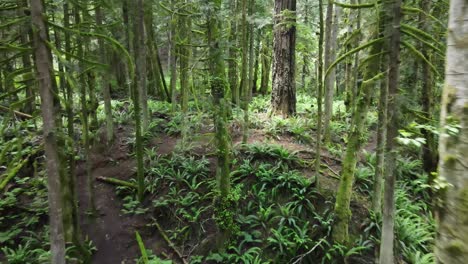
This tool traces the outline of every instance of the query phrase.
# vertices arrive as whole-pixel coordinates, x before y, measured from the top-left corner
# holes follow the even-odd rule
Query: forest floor
[[[135,231],[139,232],[146,246],[155,254],[175,261],[174,253],[167,243],[155,229],[148,226],[150,220],[147,215],[123,214],[122,209],[122,199],[115,193],[115,186],[96,180],[97,177],[108,177],[128,181],[136,176],[136,162],[134,156],[127,140],[132,137],[133,126],[128,125],[124,126],[119,125],[114,142],[110,148],[99,142],[92,148],[91,159],[91,174],[94,184],[95,203],[97,208],[97,216],[91,217],[87,214],[88,202],[88,195],[85,162],[80,162],[77,171],[77,181],[79,201],[81,227],[85,235],[91,240],[98,250],[93,254],[92,263],[100,264],[133,263],[141,255],[135,236]],[[261,143],[278,145],[297,155],[303,160],[312,162],[315,158],[314,144],[300,144],[292,135],[285,134],[272,137],[260,129],[250,129],[247,144]],[[321,192],[333,196],[338,186],[341,167],[341,160],[333,156],[324,148],[322,152],[322,162],[325,166],[325,173],[320,175]],[[191,142],[191,150],[189,154],[209,156],[211,172],[214,178],[216,167],[216,161],[214,157],[214,142],[211,131],[197,136],[195,141]],[[156,147],[158,155],[168,155],[174,152],[181,139],[181,135],[168,135],[164,133],[159,133],[149,140],[145,148],[151,148]],[[368,214],[369,200],[362,196],[353,196],[352,206],[353,216],[351,228],[358,229]],[[314,177],[315,171],[312,165],[300,170],[305,177]],[[377,143],[373,135],[372,138],[365,148],[369,152],[373,152]],[[240,145],[243,137],[238,133],[233,138],[233,147]]]
[[[241,144],[243,112],[236,108],[228,125],[232,142],[232,160],[231,188],[228,207],[221,207],[216,178],[217,164],[213,124],[208,101],[191,105],[188,113],[172,112],[170,103],[150,100],[148,105],[152,114],[148,130],[143,136],[145,185],[145,197],[142,203],[138,201],[135,188],[118,186],[99,180],[102,176],[135,183],[136,175],[134,118],[132,103],[126,99],[112,101],[115,139],[109,147],[105,143],[103,128],[92,132],[93,143],[89,166],[97,212],[93,217],[88,214],[87,167],[82,147],[76,146],[76,169],[80,227],[88,250],[93,250],[92,264],[141,263],[142,252],[146,252],[151,263],[340,263],[373,263],[375,250],[380,242],[380,220],[369,211],[375,167],[375,160],[377,112],[372,108],[367,117],[368,130],[364,131],[361,139],[367,143],[357,154],[360,160],[356,168],[351,204],[350,245],[334,244],[331,234],[334,218],[335,195],[339,182],[342,161],[350,128],[349,114],[341,100],[334,101],[334,116],[330,125],[332,138],[330,143],[321,145],[321,165],[318,182],[314,165],[317,115],[314,99],[308,95],[298,94],[297,116],[286,119],[268,115],[269,97],[255,96],[250,106],[248,144]],[[48,230],[48,202],[42,138],[32,119],[21,126],[22,136],[15,136],[14,130],[8,132],[8,143],[11,153],[8,157],[7,167],[23,166],[5,187],[0,195],[0,263],[47,263],[50,257]],[[423,172],[419,154],[421,149],[413,144],[402,145],[397,159],[398,179],[395,197],[397,211],[395,223],[398,263],[418,264],[435,262],[432,250],[435,233],[435,222],[429,205],[432,200],[427,174]],[[219,246],[216,242],[223,230],[233,230],[229,242]],[[98,118],[102,124],[106,118],[101,104],[97,111]],[[137,242],[136,231],[141,235],[144,249]],[[74,134],[80,135],[81,127],[77,121]],[[418,132],[413,125],[408,128],[417,138]],[[70,256],[75,256],[72,245],[68,250]]]

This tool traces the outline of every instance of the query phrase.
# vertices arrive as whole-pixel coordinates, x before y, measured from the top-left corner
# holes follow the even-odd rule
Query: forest
[[[0,264],[122,263],[153,264],[241,263],[250,264],[353,264],[368,263],[391,264],[468,264],[468,0],[80,0],[0,0]]]

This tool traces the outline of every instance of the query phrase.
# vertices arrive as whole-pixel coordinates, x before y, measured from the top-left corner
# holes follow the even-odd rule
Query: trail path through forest
[[[83,233],[91,239],[98,250],[93,256],[92,263],[100,264],[135,263],[135,259],[141,255],[135,237],[136,229],[140,233],[147,248],[152,250],[155,255],[171,257],[172,253],[161,236],[154,228],[145,225],[151,221],[142,215],[129,215],[122,212],[122,203],[121,198],[117,197],[114,186],[94,180],[99,176],[110,177],[125,180],[135,178],[135,171],[136,163],[133,156],[131,156],[129,144],[126,140],[131,139],[131,130],[122,126],[118,130],[115,142],[108,148],[102,143],[95,144],[91,152],[92,170],[91,174],[94,181],[95,202],[98,212],[96,218],[92,219],[87,215],[88,197],[86,186],[86,173],[84,161],[79,163],[77,169],[77,183],[81,226]],[[296,153],[302,159],[308,161],[315,159],[315,154],[313,146],[297,143],[292,136],[286,135],[275,137],[267,137],[263,130],[251,130],[248,141],[249,144],[258,143],[267,143],[280,145],[292,152]],[[322,158],[327,167],[323,169],[324,174],[319,178],[323,190],[331,193],[335,193],[338,183],[338,174],[341,168],[340,160],[323,149]],[[148,147],[156,147],[157,153],[163,155],[172,153],[180,141],[180,137],[160,134],[151,140]],[[195,140],[188,143],[192,145],[190,153],[198,155],[214,155],[214,140],[207,134],[202,134]],[[310,167],[300,170],[307,177],[313,177],[315,173]],[[233,145],[235,146],[241,143],[242,136],[233,136]],[[374,146],[373,139],[367,146],[368,151],[373,151]],[[210,158],[211,167],[216,167],[215,159]],[[352,216],[358,217],[359,213]]]
[[[152,250],[156,255],[171,255],[171,251],[167,248],[166,243],[155,228],[145,226],[150,220],[141,215],[127,215],[122,212],[122,203],[121,198],[117,197],[114,186],[94,180],[99,176],[110,177],[125,180],[135,177],[135,169],[136,163],[133,157],[129,156],[129,144],[124,141],[128,138],[129,132],[121,129],[118,133],[116,140],[111,147],[107,148],[100,143],[93,149],[91,158],[92,162],[92,177],[94,181],[95,203],[98,211],[96,218],[92,219],[87,215],[88,201],[88,196],[86,188],[86,172],[84,163],[78,164],[77,177],[77,184],[81,226],[83,233],[91,239],[98,250],[93,256],[92,263],[98,264],[135,263],[135,259],[141,256],[135,236],[135,230],[139,232],[147,248]],[[160,148],[160,154],[166,154],[173,150],[175,139],[171,141],[165,140],[165,148]]]

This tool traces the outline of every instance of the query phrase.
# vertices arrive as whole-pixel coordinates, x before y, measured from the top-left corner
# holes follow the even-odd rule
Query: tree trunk
[[[103,95],[104,103],[104,108],[106,119],[106,139],[108,146],[113,140],[113,128],[112,109],[111,104],[110,85],[108,76],[109,72],[106,70],[102,72],[101,81],[101,87]],[[99,46],[100,60],[102,64],[108,64],[106,51],[103,40],[99,38],[98,42]],[[96,23],[98,27],[102,26],[102,18],[101,7],[99,3],[95,10],[95,17]]]
[[[394,264],[394,229],[395,207],[394,193],[397,170],[396,166],[397,150],[398,123],[399,119],[398,114],[398,95],[399,73],[400,45],[400,36],[401,6],[402,0],[387,0],[382,3],[386,11],[388,24],[385,35],[390,37],[388,44],[389,51],[388,90],[388,117],[387,126],[386,151],[386,159],[383,210],[383,219],[381,243],[380,250],[380,264]]]
[[[170,58],[169,56],[170,64],[170,71],[171,75],[170,82],[171,95],[172,109],[173,114],[177,109],[177,76],[177,35],[178,33],[176,29],[177,21],[176,14],[171,14],[170,25]],[[175,0],[171,0],[172,5],[172,9],[175,9]]]
[[[90,146],[89,125],[89,115],[87,103],[86,92],[86,75],[82,72],[80,72],[80,76],[79,80],[80,86],[80,100],[81,108],[82,130],[83,143],[84,153],[86,165],[87,189],[88,193],[88,209],[92,215],[96,210],[94,199],[94,193],[93,182],[91,174]],[[84,55],[83,48],[83,43],[87,43],[80,38],[82,37],[77,37],[77,56],[83,59]],[[74,6],[74,12],[75,24],[80,26],[81,22],[81,17],[80,12],[77,6]],[[84,71],[85,67],[84,62],[79,62],[79,71]],[[82,8],[86,9],[86,3],[83,4]]]
[[[316,144],[316,156],[315,163],[316,185],[318,190],[320,188],[320,184],[319,180],[321,163],[321,147],[322,125],[322,105],[323,83],[323,55],[324,33],[323,5],[323,0],[319,0],[319,35],[318,50],[318,54],[317,81],[317,121]]]
[[[188,110],[188,99],[189,81],[190,79],[188,75],[189,73],[189,67],[191,51],[189,46],[191,41],[191,25],[190,18],[184,15],[180,17],[180,23],[179,21],[180,29],[179,40],[180,68],[180,78],[181,100],[181,108],[184,113]],[[187,12],[188,10],[184,11]]]
[[[296,114],[296,98],[295,75],[295,66],[296,22],[296,0],[275,0],[274,34],[273,49],[273,71],[272,92],[271,101],[273,114],[280,114],[286,117]]]
[[[238,31],[238,19],[237,15],[238,11],[238,0],[230,0],[230,7],[232,18],[230,27],[229,44],[229,61],[228,66],[229,86],[231,91],[232,103],[239,107],[240,103],[240,95],[238,83],[238,73],[237,69],[238,65],[237,60],[238,50],[237,44],[238,34],[237,29]]]
[[[327,28],[325,34],[325,70],[327,70],[336,58],[337,39],[338,29],[338,22],[339,14],[340,10],[338,6],[335,8],[335,12],[333,12],[333,4],[330,0],[327,9],[327,19],[326,24]],[[324,142],[330,142],[330,124],[333,114],[333,101],[335,85],[336,77],[336,73],[335,66],[325,78],[325,93],[324,104],[325,104],[324,111]]]
[[[242,141],[244,144],[247,143],[248,136],[249,118],[249,105],[252,95],[254,67],[254,27],[252,22],[250,22],[248,28],[249,26],[249,34],[248,32],[249,40],[249,47],[248,45],[249,50],[248,77],[248,82],[246,82],[244,87],[247,90],[244,90],[243,111],[244,115],[243,134],[243,139]],[[249,0],[249,18],[253,15],[254,0]]]
[[[144,121],[144,114],[141,115],[140,111],[146,111],[139,105],[143,102],[141,92],[145,91],[146,67],[146,54],[145,39],[143,18],[144,12],[144,7],[143,0],[137,0],[135,8],[134,32],[135,32],[134,44],[135,56],[135,78],[133,86],[133,91],[134,95],[133,99],[134,103],[136,143],[137,169],[138,200],[142,202],[145,188],[144,183],[143,153],[142,130],[145,131],[147,127],[141,125],[141,121]]]
[[[380,85],[380,94],[378,110],[378,119],[377,138],[376,159],[374,179],[372,202],[372,209],[376,214],[381,215],[381,201],[383,188],[382,187],[384,174],[385,158],[385,152],[386,134],[387,122],[388,86],[387,79],[382,79]],[[381,64],[381,71],[386,73],[388,65],[388,58],[383,54]]]
[[[221,7],[221,0],[210,0],[213,6],[208,15],[208,37],[210,61],[211,84],[211,92],[213,96],[214,118],[215,135],[217,147],[217,159],[218,163],[217,174],[218,184],[221,197],[228,197],[230,190],[230,150],[229,133],[226,126],[227,121],[226,102],[225,97],[226,83],[225,68],[221,44],[221,22],[217,15]]]
[[[351,215],[350,204],[353,183],[357,160],[357,155],[363,144],[361,137],[365,126],[365,122],[372,95],[376,80],[380,78],[379,70],[380,68],[380,56],[375,56],[382,51],[382,40],[372,45],[369,56],[373,56],[367,62],[364,74],[364,79],[360,91],[360,95],[356,101],[356,107],[353,108],[350,132],[346,150],[342,165],[341,177],[336,198],[335,210],[336,218],[333,230],[333,238],[335,242],[344,243],[348,241],[348,226]],[[376,33],[375,37],[379,36]]]
[[[434,118],[434,88],[433,90],[434,81],[430,67],[427,63],[422,63],[422,89],[421,104],[423,108],[423,114],[425,121],[429,120],[430,123]],[[423,168],[429,176],[429,184],[431,184],[434,179],[431,173],[437,170],[438,157],[437,150],[437,143],[434,134],[430,131],[426,129],[422,129],[422,132],[426,140],[426,145],[423,146]],[[426,13],[421,13],[421,18],[423,25],[423,30],[429,33],[431,29],[430,25],[430,21],[426,14],[430,14],[431,5],[432,1],[426,0],[421,0],[421,8]],[[424,57],[428,58],[429,61],[432,61],[432,55],[430,50],[424,45],[423,45],[422,53]]]
[[[31,114],[35,111],[35,99],[34,84],[30,81],[25,81],[26,89],[26,98],[29,98],[25,103],[23,110],[24,113]],[[28,37],[28,33],[31,29],[29,25],[22,25],[19,30],[21,45],[27,45],[29,41]],[[32,72],[31,57],[29,52],[23,52],[22,56],[22,60],[23,68],[28,69]],[[17,5],[22,8],[17,8],[18,17],[24,16],[23,10],[28,8],[28,4],[26,0],[17,0]]]
[[[55,81],[52,77],[52,63],[50,59],[50,51],[47,46],[48,39],[44,20],[46,16],[41,0],[31,0],[31,18],[32,24],[35,29],[34,42],[35,61],[41,99],[41,111],[43,120],[44,150],[45,148],[48,190],[49,212],[50,237],[51,251],[51,264],[65,264],[65,244],[64,231],[62,219],[62,201],[60,175],[60,160],[57,145],[57,129],[55,121],[56,115],[54,105],[54,98],[52,92],[53,87],[52,82]]]
[[[439,165],[439,182],[443,183],[444,187],[441,194],[442,205],[439,209],[438,230],[438,235],[436,239],[436,258],[438,263],[463,264],[468,258],[468,148],[468,60],[465,60],[468,56],[468,32],[465,24],[468,19],[468,2],[463,0],[451,0],[450,5],[448,29],[447,50],[446,77],[442,100],[441,113],[441,130],[439,145],[440,160]],[[458,133],[448,132],[447,127],[452,126],[455,119],[460,128]]]
[[[244,112],[244,120],[242,130],[243,128],[243,143],[246,143],[247,139],[247,135],[248,129],[246,119],[248,120],[247,107],[248,109],[248,88],[249,86],[247,81],[247,72],[248,66],[247,61],[247,52],[248,48],[247,35],[247,0],[242,0],[242,36],[241,40],[242,48],[242,58],[241,81],[241,92],[243,97],[242,104],[242,108]]]
[[[261,70],[261,76],[260,93],[264,95],[268,94],[267,93],[269,84],[271,67],[271,59],[270,51],[269,47],[270,39],[266,33],[265,39],[262,42],[262,46],[260,54],[262,67]]]

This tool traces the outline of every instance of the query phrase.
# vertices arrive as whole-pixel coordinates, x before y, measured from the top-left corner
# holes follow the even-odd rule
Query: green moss
[[[451,255],[458,256],[465,254],[467,251],[468,253],[468,246],[466,245],[461,241],[457,239],[457,240],[452,241],[447,247],[446,245],[446,251],[450,253]]]
[[[443,161],[444,165],[448,167],[452,168],[454,167],[457,160],[457,157],[454,155],[448,154],[444,156]]]

